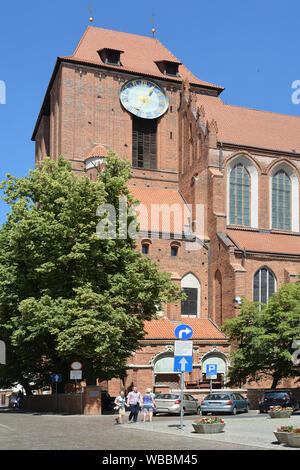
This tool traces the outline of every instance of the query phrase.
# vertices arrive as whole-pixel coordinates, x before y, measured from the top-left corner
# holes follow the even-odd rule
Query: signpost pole
[[[58,382],[62,382],[62,374],[58,373],[53,373],[55,374],[51,374],[51,382],[56,384],[55,385],[56,405],[56,409],[58,412]],[[54,394],[53,385],[52,388],[51,393],[52,395]]]
[[[57,381],[55,382],[56,388],[56,409],[58,412],[58,383]]]
[[[180,429],[184,428],[183,427],[183,399],[184,381],[184,371],[181,371],[181,392],[180,397],[181,401],[180,414]]]
[[[210,379],[210,393],[212,393],[212,379]]]

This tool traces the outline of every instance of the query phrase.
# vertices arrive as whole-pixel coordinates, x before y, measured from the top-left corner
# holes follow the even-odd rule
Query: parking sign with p
[[[217,375],[217,364],[207,364],[206,367],[206,374],[209,375]]]

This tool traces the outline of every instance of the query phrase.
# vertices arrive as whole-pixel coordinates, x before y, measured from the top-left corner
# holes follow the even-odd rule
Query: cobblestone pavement
[[[167,418],[163,421],[154,421],[150,423],[125,424],[124,427],[150,431],[154,433],[162,433],[175,436],[182,438],[187,437],[194,439],[204,445],[204,441],[220,446],[233,445],[247,446],[258,449],[265,450],[300,450],[278,443],[273,431],[278,427],[284,425],[292,425],[300,428],[300,414],[298,413],[287,419],[271,419],[268,414],[259,415],[255,414],[231,416],[222,416],[226,424],[224,432],[217,434],[195,434],[192,424],[195,417],[184,417],[184,425],[183,429],[179,429],[179,418],[177,418],[177,425],[172,421]]]
[[[15,410],[0,410],[0,450],[7,450],[199,450],[250,450],[261,449],[261,446],[247,442],[241,442],[233,440],[213,437],[209,438],[191,434],[191,424],[195,416],[185,418],[186,429],[182,432],[176,428],[178,417],[156,417],[154,423],[145,423],[114,425],[114,415],[90,416],[32,413]],[[274,440],[270,431],[267,441]],[[228,431],[230,426],[228,422]]]

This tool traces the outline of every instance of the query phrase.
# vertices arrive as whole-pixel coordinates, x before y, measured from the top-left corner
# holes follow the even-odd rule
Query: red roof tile
[[[184,230],[184,227],[189,227],[189,221],[190,213],[189,209],[180,193],[176,190],[172,189],[154,188],[147,187],[129,186],[130,193],[140,202],[140,205],[135,208],[138,215],[140,224],[140,230],[147,231],[181,234]]]
[[[256,147],[274,150],[291,152],[294,150],[300,154],[300,118],[295,116],[290,116],[264,111],[224,104],[220,98],[203,95],[197,95],[197,106],[203,106],[205,113],[205,120],[216,119],[218,130],[218,141],[223,142],[237,144],[245,146]]]
[[[215,326],[213,322],[208,319],[192,318],[186,318],[181,322],[189,326],[193,329],[193,335],[191,340],[213,340],[218,342],[221,341],[227,341],[225,335]],[[167,318],[162,319],[149,321],[145,322],[144,328],[146,333],[145,340],[153,339],[157,339],[161,340],[166,339],[171,339],[176,340],[177,338],[175,336],[174,331],[178,323],[172,322]]]
[[[277,253],[300,255],[300,235],[281,233],[269,233],[247,230],[243,230],[227,229],[227,233],[238,249],[257,252]]]
[[[107,151],[107,150],[104,146],[100,145],[97,145],[91,150],[86,153],[86,159],[96,157],[103,157],[106,155]]]
[[[156,38],[115,31],[91,26],[88,26],[72,56],[60,57],[62,59],[70,59],[82,62],[100,65],[109,68],[118,68],[123,71],[127,71],[181,82],[183,78],[188,78],[190,83],[215,88],[220,92],[223,88],[198,79]],[[103,49],[110,49],[124,51],[121,56],[121,67],[108,65],[103,63],[97,51]],[[159,61],[169,61],[179,63],[179,77],[168,77],[161,72],[156,64]]]

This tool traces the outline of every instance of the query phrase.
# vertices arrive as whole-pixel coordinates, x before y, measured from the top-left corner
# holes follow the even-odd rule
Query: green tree
[[[281,379],[300,377],[300,367],[292,360],[293,348],[293,342],[300,339],[300,282],[295,283],[283,284],[281,288],[269,299],[268,304],[260,304],[243,299],[240,315],[226,321],[222,329],[233,344],[233,351],[231,355],[232,366],[229,372],[230,385],[235,385],[258,380],[264,378],[272,379],[271,388],[276,388]]]
[[[159,272],[159,267],[137,251],[135,239],[124,236],[124,228],[136,222],[135,215],[131,215],[130,209],[135,205],[127,187],[127,182],[130,176],[130,165],[126,160],[118,158],[114,152],[108,152],[105,167],[95,182],[85,176],[77,178],[72,171],[70,162],[60,156],[57,164],[47,157],[38,167],[22,179],[8,175],[1,186],[4,191],[4,199],[12,208],[0,232],[0,338],[6,342],[7,352],[7,366],[0,366],[0,384],[7,386],[15,382],[21,383],[27,392],[49,383],[51,373],[63,372],[64,380],[68,378],[70,362],[75,359],[83,362],[85,377],[88,383],[94,383],[96,378],[107,379],[124,376],[126,366],[126,360],[139,346],[139,342],[144,336],[144,322],[156,317],[158,306],[162,302],[178,301],[181,295],[178,289],[170,280],[169,273]],[[98,207],[108,203],[116,208],[116,238],[99,238],[96,232],[97,224],[106,220],[104,212],[99,216]],[[128,198],[128,207],[119,224],[119,196]],[[105,228],[109,236],[113,227],[107,220]]]

